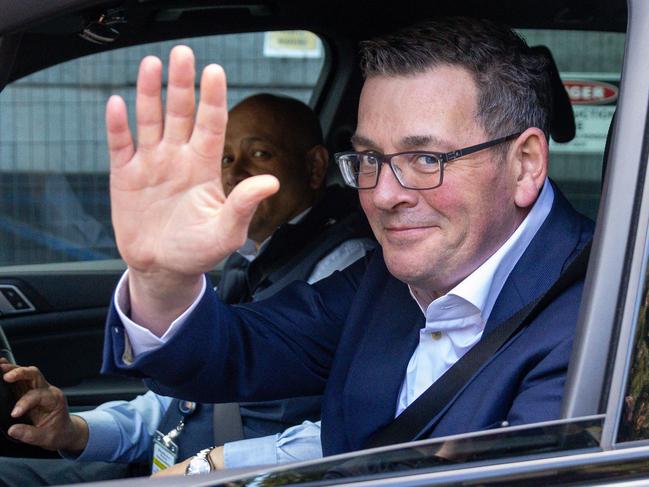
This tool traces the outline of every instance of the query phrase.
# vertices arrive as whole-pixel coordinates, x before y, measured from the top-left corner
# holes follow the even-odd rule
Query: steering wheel
[[[11,385],[0,379],[0,431],[4,440],[2,446],[8,441],[13,441],[6,433],[10,426],[15,423],[15,421],[10,414],[16,402],[16,398],[12,389]],[[6,358],[10,363],[16,363],[8,341],[1,327],[0,328],[0,357]]]
[[[1,327],[0,328],[0,357],[3,357],[7,359],[12,363],[16,363],[8,341]]]
[[[6,434],[7,429],[14,423],[10,415],[16,401],[11,386],[2,380],[0,380],[0,428],[3,434]],[[0,357],[6,358],[11,363],[16,363],[8,341],[1,327],[0,328]]]

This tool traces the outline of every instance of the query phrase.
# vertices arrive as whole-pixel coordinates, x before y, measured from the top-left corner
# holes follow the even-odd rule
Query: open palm
[[[163,117],[161,97],[162,64],[157,58],[147,57],[142,61],[138,77],[136,109],[137,131],[137,150],[129,129],[125,104],[119,97],[111,97],[107,107],[108,142],[111,161],[111,200],[113,219],[119,250],[129,266],[138,270],[162,269],[187,274],[204,273],[243,243],[249,222],[259,201],[277,189],[277,182],[269,177],[252,178],[226,201],[221,184],[221,161],[227,117],[225,75],[218,65],[209,65],[203,72],[199,107],[195,118],[194,71],[194,55],[188,47],[178,46],[171,51],[166,113]]]
[[[175,46],[170,55],[166,113],[163,113],[161,97],[162,63],[155,57],[144,57],[138,74],[136,103],[137,147],[129,130],[126,105],[120,97],[115,96],[108,100],[106,116],[111,167],[110,184],[112,217],[118,247],[131,272],[139,273],[143,276],[164,276],[164,283],[149,282],[153,289],[159,284],[167,286],[176,279],[179,284],[207,271],[241,245],[245,240],[252,215],[261,200],[278,190],[278,181],[271,176],[259,176],[245,180],[226,198],[221,185],[221,162],[227,118],[225,74],[220,66],[208,65],[201,76],[200,101],[196,111],[194,85],[195,80],[194,57],[191,49],[185,46]]]

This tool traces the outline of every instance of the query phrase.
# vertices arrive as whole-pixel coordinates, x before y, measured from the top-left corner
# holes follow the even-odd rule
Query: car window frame
[[[589,264],[566,385],[561,417],[574,418],[605,412],[606,417],[601,446],[605,449],[613,448],[619,422],[631,351],[630,347],[635,328],[634,318],[638,293],[642,291],[641,273],[647,224],[640,221],[647,209],[641,210],[644,191],[649,139],[647,131],[647,110],[637,110],[638,106],[649,107],[649,88],[645,82],[649,77],[649,68],[646,64],[645,46],[649,43],[649,32],[642,28],[649,20],[649,4],[638,0],[628,0],[629,18],[615,124],[611,132],[611,142],[605,178]],[[632,215],[632,219],[620,218],[620,215]]]

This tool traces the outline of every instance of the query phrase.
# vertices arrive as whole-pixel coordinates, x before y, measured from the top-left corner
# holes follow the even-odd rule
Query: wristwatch
[[[209,453],[211,452],[214,447],[208,448],[202,450],[192,457],[189,463],[186,468],[185,475],[191,475],[208,473],[214,470],[214,467],[209,457]]]

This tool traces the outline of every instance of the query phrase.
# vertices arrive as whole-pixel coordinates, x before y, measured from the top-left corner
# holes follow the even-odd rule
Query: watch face
[[[186,474],[189,475],[209,473],[211,470],[209,462],[204,458],[200,458],[194,457],[190,462],[187,468]]]

